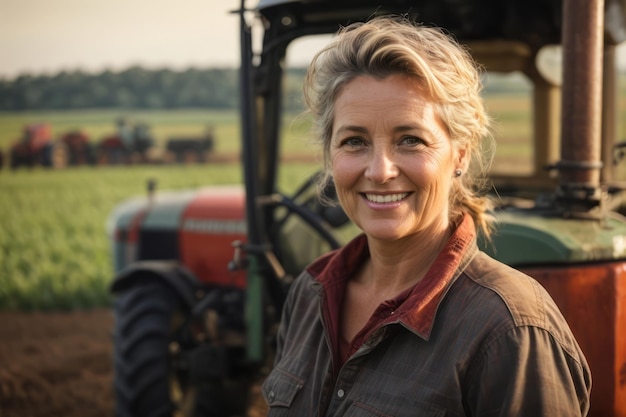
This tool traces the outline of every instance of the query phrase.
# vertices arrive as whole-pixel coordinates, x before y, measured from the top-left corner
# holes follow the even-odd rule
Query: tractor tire
[[[172,346],[180,346],[176,339],[177,331],[184,322],[186,313],[179,299],[161,283],[154,282],[134,287],[119,295],[115,303],[114,357],[116,410],[115,415],[119,417],[198,417],[202,416],[219,417],[231,415],[223,403],[225,398],[221,381],[195,386],[180,376],[174,368]]]

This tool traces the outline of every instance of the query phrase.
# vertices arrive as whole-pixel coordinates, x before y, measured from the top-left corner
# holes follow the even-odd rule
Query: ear
[[[455,169],[459,169],[463,172],[467,172],[469,166],[470,160],[470,154],[468,148],[469,148],[467,144],[460,144],[455,147],[455,157],[454,155],[455,163]]]

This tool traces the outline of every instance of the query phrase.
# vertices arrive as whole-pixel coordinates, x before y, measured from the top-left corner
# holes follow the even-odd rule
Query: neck
[[[381,241],[368,237],[368,242],[370,253],[370,264],[366,266],[365,272],[362,276],[363,284],[367,285],[374,290],[388,294],[390,298],[420,281],[425,275],[449,239],[452,233],[451,226],[437,233],[428,233],[425,239],[423,233],[412,235],[396,241]]]

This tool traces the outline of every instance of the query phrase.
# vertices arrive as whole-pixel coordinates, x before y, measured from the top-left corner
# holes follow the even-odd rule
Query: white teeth
[[[399,201],[405,198],[408,194],[409,193],[401,193],[397,194],[380,195],[376,194],[365,194],[367,199],[372,202],[381,203],[386,203]]]

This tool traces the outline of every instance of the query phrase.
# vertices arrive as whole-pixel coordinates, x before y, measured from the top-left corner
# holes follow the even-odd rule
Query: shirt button
[[[275,393],[273,390],[269,392],[268,397],[268,402],[272,403],[275,398]]]
[[[343,398],[345,394],[345,391],[343,389],[339,389],[337,392],[338,399],[339,398]]]

